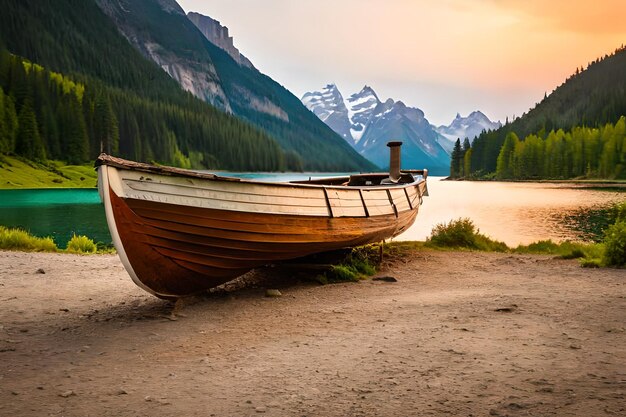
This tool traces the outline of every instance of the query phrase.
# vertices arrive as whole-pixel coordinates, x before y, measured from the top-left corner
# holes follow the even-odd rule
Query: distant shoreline
[[[585,179],[546,179],[534,180],[512,179],[502,180],[504,179],[466,179],[462,178],[458,179],[454,179],[447,177],[442,180],[444,181],[491,182],[516,183],[527,183],[550,184],[566,184],[586,186],[581,188],[622,188],[626,190],[626,180],[611,180],[607,179],[603,180]]]

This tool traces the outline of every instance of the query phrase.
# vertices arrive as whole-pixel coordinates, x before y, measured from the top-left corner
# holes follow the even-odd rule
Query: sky
[[[423,110],[427,119],[435,125],[449,124],[458,112],[464,116],[475,110],[482,110],[490,119],[504,121],[506,117],[521,116],[559,85],[578,68],[626,44],[626,0],[274,0],[177,0],[186,12],[194,11],[210,16],[228,27],[237,48],[260,70],[301,98],[305,92],[319,90],[329,83],[335,83],[345,97],[357,92],[365,85],[371,86],[382,100],[392,98]]]

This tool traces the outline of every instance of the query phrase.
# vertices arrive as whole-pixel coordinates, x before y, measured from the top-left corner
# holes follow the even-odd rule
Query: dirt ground
[[[83,256],[0,252],[0,416],[441,416],[585,416],[626,415],[626,270],[581,269],[575,261],[554,260],[548,257],[503,254],[420,251],[405,262],[396,262],[382,274],[397,278],[398,282],[369,281],[321,286],[310,283],[281,284],[282,297],[268,299],[263,288],[246,288],[175,304],[152,297],[133,284],[116,256]]]

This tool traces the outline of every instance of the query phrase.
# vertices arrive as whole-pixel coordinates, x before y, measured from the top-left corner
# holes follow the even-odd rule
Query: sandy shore
[[[486,416],[597,416],[626,414],[626,271],[581,269],[575,261],[554,260],[548,257],[484,253],[451,253],[423,251],[405,262],[396,262],[383,273],[399,279],[394,283],[371,281],[322,286],[295,283],[281,288],[281,298],[265,298],[263,288],[249,288],[177,306],[144,293],[131,282],[116,256],[81,256],[0,252],[0,415],[5,416],[253,416],[424,416],[431,415]]]

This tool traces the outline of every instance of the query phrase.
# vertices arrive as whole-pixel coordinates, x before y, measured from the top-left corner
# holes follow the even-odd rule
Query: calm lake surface
[[[622,191],[596,189],[569,184],[545,183],[477,182],[463,181],[445,181],[440,177],[428,177],[429,196],[425,198],[415,223],[408,231],[399,236],[396,240],[424,240],[429,236],[433,227],[437,224],[460,218],[470,218],[483,234],[504,242],[511,247],[545,239],[560,240],[592,240],[589,222],[603,221],[593,216],[607,216],[603,211],[616,203],[626,201],[626,193]]]
[[[626,193],[585,188],[575,188],[571,185],[556,184],[444,181],[437,177],[429,177],[428,182],[429,196],[425,198],[415,224],[396,240],[424,240],[436,224],[463,217],[472,219],[480,231],[511,246],[528,243],[542,239],[564,240],[568,239],[589,240],[591,236],[584,228],[590,217],[603,215],[602,210],[618,202],[626,201]],[[44,189],[40,190],[0,190],[0,225],[23,228],[38,236],[51,236],[59,247],[65,247],[73,233],[88,236],[97,242],[111,243],[103,208],[96,189]],[[273,181],[283,181],[325,176],[329,174],[264,174],[230,173],[229,175]]]

